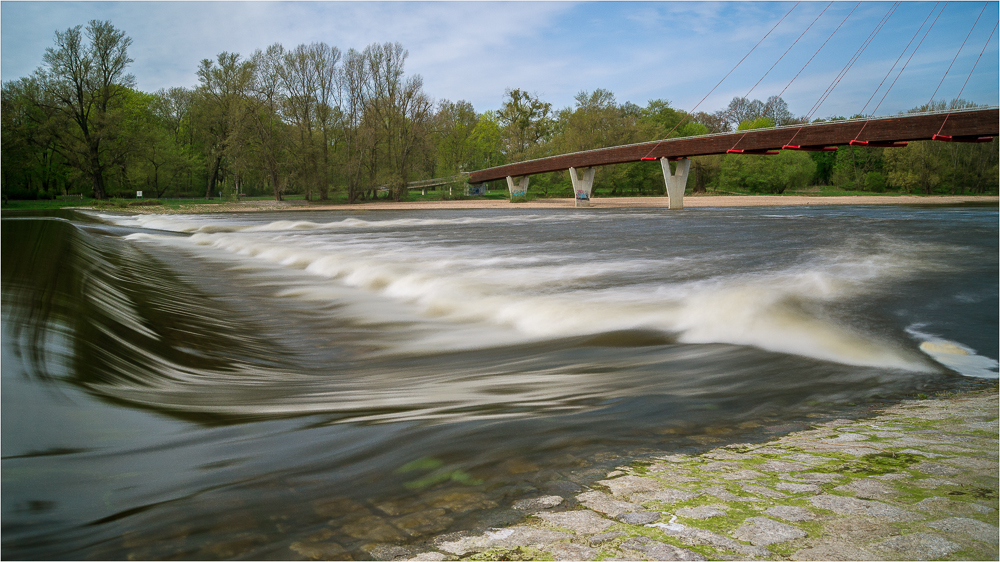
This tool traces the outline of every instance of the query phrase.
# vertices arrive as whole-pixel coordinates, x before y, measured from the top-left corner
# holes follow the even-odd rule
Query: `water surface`
[[[998,215],[992,208],[829,207],[661,210],[343,212],[224,215],[142,215],[66,212],[42,216],[3,215],[2,467],[3,555],[12,558],[372,558],[449,532],[515,522],[514,501],[541,494],[573,495],[616,465],[652,454],[700,450],[730,441],[763,439],[827,417],[861,414],[866,407],[923,393],[968,388],[998,375]]]

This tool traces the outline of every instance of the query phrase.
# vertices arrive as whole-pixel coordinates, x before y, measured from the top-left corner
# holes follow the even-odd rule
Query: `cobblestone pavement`
[[[998,402],[995,388],[941,399],[914,400],[888,408],[876,417],[862,420],[833,420],[764,444],[732,444],[696,456],[674,455],[656,457],[654,462],[622,466],[580,493],[525,498],[513,506],[532,514],[523,524],[479,533],[455,533],[437,537],[422,551],[395,557],[416,560],[726,560],[749,559],[834,560],[998,560]]]

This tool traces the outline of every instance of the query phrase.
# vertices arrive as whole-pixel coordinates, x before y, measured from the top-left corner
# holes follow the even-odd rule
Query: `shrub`
[[[872,171],[865,175],[865,189],[872,192],[881,193],[886,190],[886,182],[885,178],[881,173]]]

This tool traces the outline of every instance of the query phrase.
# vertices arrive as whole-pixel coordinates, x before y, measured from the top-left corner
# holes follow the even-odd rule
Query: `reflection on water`
[[[826,209],[695,210],[688,212],[454,212],[213,216],[70,215],[3,218],[3,555],[16,558],[373,558],[398,553],[438,533],[514,522],[511,502],[543,492],[568,498],[616,465],[657,452],[700,449],[728,441],[758,439],[909,394],[959,388],[997,374],[997,212],[990,209]]]

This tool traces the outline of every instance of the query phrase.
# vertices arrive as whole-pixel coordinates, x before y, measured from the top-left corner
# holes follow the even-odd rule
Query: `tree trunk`
[[[91,168],[91,174],[95,199],[102,200],[106,199],[106,193],[103,178],[103,168],[100,166],[99,155],[96,149],[92,147],[90,152],[91,152],[90,164]]]
[[[218,173],[221,163],[222,156],[218,154],[211,162],[211,168],[208,175],[206,195],[206,199],[210,199],[215,188],[218,177]]]

